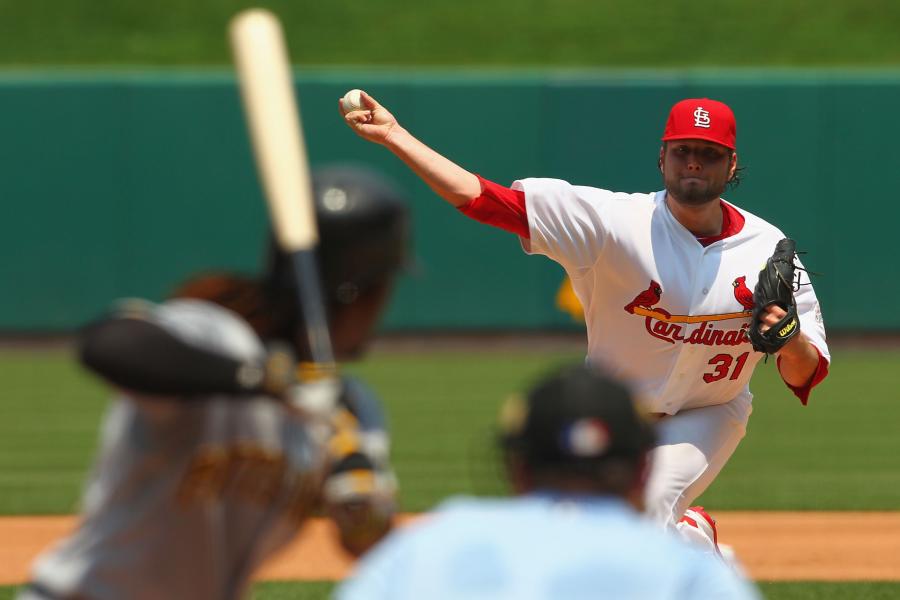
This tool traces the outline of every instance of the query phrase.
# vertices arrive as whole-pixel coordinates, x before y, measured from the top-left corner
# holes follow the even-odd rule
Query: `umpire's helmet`
[[[500,443],[506,453],[507,462],[514,484],[565,490],[576,480],[584,491],[627,495],[644,473],[645,460],[655,441],[653,426],[634,406],[632,392],[622,383],[587,365],[579,364],[561,369],[544,378],[531,388],[525,400],[513,396],[504,404],[501,414]],[[521,479],[522,469],[529,473],[529,479]]]

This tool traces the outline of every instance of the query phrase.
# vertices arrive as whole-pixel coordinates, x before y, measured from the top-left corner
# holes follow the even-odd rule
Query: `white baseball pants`
[[[746,431],[746,425],[752,410],[752,396],[748,391],[725,404],[684,410],[674,415],[663,417],[657,424],[658,445],[651,453],[652,466],[645,494],[647,516],[664,527],[674,527],[685,511],[691,504],[713,481],[732,455]]]

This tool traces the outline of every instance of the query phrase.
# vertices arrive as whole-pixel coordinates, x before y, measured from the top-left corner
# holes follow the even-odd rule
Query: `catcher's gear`
[[[796,266],[796,242],[786,237],[777,243],[773,254],[767,261],[760,273],[753,295],[754,305],[749,335],[754,350],[771,354],[778,352],[786,343],[799,333],[800,327],[794,295]],[[765,310],[770,304],[778,304],[787,314],[780,321],[763,332],[760,328]]]

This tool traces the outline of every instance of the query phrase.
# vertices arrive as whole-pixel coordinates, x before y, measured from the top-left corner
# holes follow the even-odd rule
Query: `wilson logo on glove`
[[[787,336],[794,330],[797,325],[797,321],[793,321],[778,332],[778,336],[783,338]]]

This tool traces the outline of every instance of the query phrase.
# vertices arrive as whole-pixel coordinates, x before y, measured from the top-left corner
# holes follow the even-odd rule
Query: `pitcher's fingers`
[[[371,96],[364,90],[360,90],[360,98],[362,99],[363,103],[368,109],[374,111],[382,106]]]
[[[371,120],[371,113],[368,111],[353,111],[344,115],[345,122],[352,128],[355,128],[360,125],[367,123]]]

